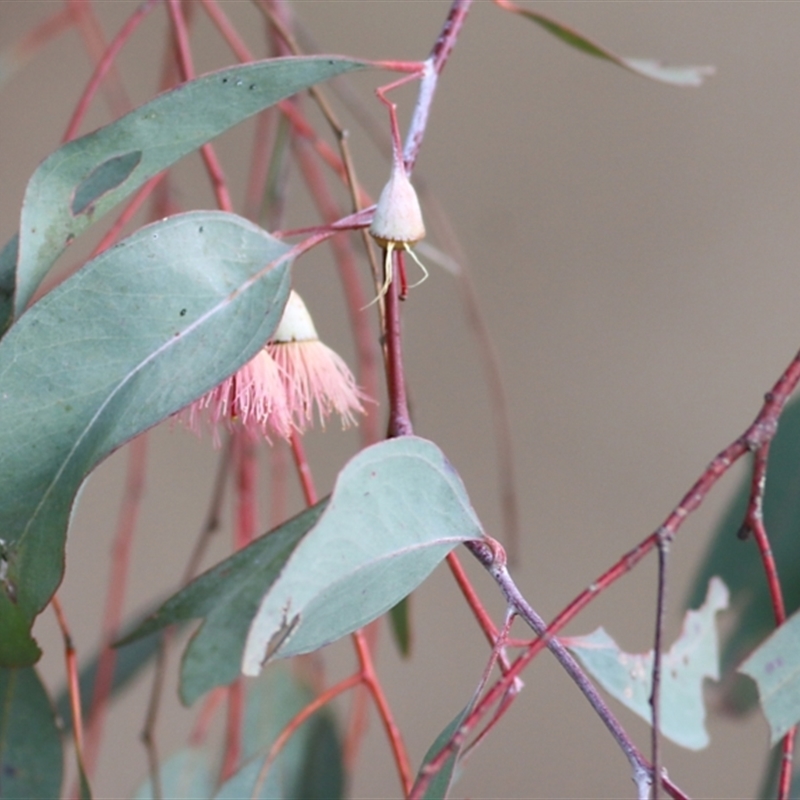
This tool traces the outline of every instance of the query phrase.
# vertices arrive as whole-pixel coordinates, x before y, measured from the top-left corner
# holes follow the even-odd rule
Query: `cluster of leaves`
[[[0,483],[0,797],[57,797],[62,789],[63,737],[58,718],[72,723],[66,694],[52,704],[34,666],[41,653],[30,630],[63,578],[65,538],[75,496],[88,473],[113,450],[189,404],[249,360],[275,331],[290,290],[293,249],[254,224],[231,213],[195,210],[148,225],[94,258],[35,304],[30,303],[58,258],[78,235],[159,173],[237,123],[318,82],[369,66],[363,62],[336,57],[295,57],[246,64],[198,78],[160,96],[100,130],[64,145],[41,165],[28,184],[17,234],[0,254]],[[483,532],[458,475],[435,444],[409,435],[361,450],[340,472],[332,495],[235,553],[173,596],[125,637],[115,681],[121,686],[153,655],[160,630],[202,618],[184,652],[179,692],[186,705],[243,674],[257,676],[267,661],[310,652],[375,620],[408,595],[458,543],[482,540]],[[343,793],[340,747],[330,712],[322,709],[305,721],[266,774],[261,766],[287,723],[314,698],[310,688],[287,669],[272,668],[255,682],[247,708],[241,762],[234,775],[218,787],[213,755],[190,745],[162,765],[160,793],[170,797],[340,797]],[[703,679],[719,677],[714,615],[727,604],[727,582],[740,618],[723,660],[728,670],[769,633],[769,608],[750,560],[727,559],[731,526],[740,524],[745,500],[736,502],[697,581],[698,591],[681,637],[663,659],[671,668],[663,689],[662,734],[688,748],[706,745]],[[757,680],[775,741],[800,719],[797,618],[793,618],[750,657],[741,670]],[[775,535],[792,611],[800,605],[790,529],[796,517],[796,444],[800,439],[800,405],[784,414],[784,434],[775,439],[765,510],[768,530]],[[607,691],[649,721],[653,653],[629,657],[603,630],[565,642]],[[650,61],[623,59],[543,15],[499,1],[584,52],[642,75],[677,85],[697,85],[708,71],[702,68],[667,68]],[[465,720],[469,706],[442,732],[425,759],[432,760]],[[445,797],[455,763],[455,754],[424,796]],[[85,698],[95,675],[91,666],[81,675]],[[158,794],[148,782],[135,795],[143,800]]]

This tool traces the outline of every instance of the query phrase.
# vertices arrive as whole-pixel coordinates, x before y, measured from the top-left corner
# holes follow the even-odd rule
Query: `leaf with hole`
[[[741,664],[739,671],[749,676],[757,683],[761,707],[770,725],[771,743],[775,744],[795,725],[800,721],[800,611],[787,620]]]
[[[698,750],[707,746],[709,739],[704,723],[706,714],[702,691],[704,678],[719,679],[718,641],[715,618],[718,611],[728,607],[728,590],[719,578],[712,578],[703,607],[687,612],[680,637],[675,641],[669,651],[662,655],[660,696],[661,733],[675,743],[691,750]],[[652,685],[653,651],[643,654],[624,653],[602,627],[587,636],[562,638],[562,642],[578,657],[584,666],[606,691],[647,722],[652,723],[650,700]]]
[[[36,169],[28,184],[23,202],[18,248],[12,239],[0,255],[0,329],[24,310],[44,276],[70,243],[84,230],[158,173],[241,121],[310,86],[344,73],[368,66],[363,62],[339,57],[317,56],[276,58],[228,68],[192,80],[162,94],[110,124],[61,146]]]
[[[21,666],[34,662],[39,651],[29,633],[33,618],[44,608],[62,578],[67,523],[76,492],[90,470],[117,447],[211,389],[259,351],[277,325],[289,290],[288,248],[248,221],[223,212],[192,212],[149,225],[95,259],[39,301],[16,323],[0,343],[0,477],[6,498],[0,510],[0,665]]]

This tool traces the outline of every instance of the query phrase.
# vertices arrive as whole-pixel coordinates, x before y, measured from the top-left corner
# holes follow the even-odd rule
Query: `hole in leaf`
[[[76,188],[72,198],[71,210],[74,216],[86,211],[98,198],[122,184],[138,165],[142,157],[142,152],[137,150],[126,154],[108,159],[93,170]]]

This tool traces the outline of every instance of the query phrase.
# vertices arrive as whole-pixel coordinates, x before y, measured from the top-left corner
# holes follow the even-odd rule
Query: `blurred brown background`
[[[545,2],[534,4],[622,54],[717,66],[717,75],[698,90],[658,85],[571,50],[534,25],[477,1],[441,82],[417,169],[448,213],[461,241],[499,357],[510,403],[522,523],[521,561],[513,573],[538,612],[549,619],[608,566],[658,525],[715,453],[747,427],[769,387],[799,346],[800,176],[798,78],[800,74],[800,4],[793,2]],[[633,798],[627,764],[602,725],[547,654],[527,670],[523,695],[467,765],[453,796],[480,798]],[[501,535],[487,390],[455,279],[431,263],[431,279],[412,292],[405,307],[407,363],[418,433],[437,441],[458,469],[489,532]],[[415,764],[474,689],[488,653],[448,573],[441,569],[413,597],[415,657],[402,662],[384,635],[379,664]],[[136,540],[127,608],[132,613],[176,582],[202,520],[216,462],[210,443],[165,424],[152,435],[147,496]],[[2,89],[0,121],[0,241],[13,234],[26,181],[38,162],[56,147],[91,68],[74,32],[62,36]],[[450,4],[436,0],[296,1],[294,9],[323,51],[395,59],[425,58]],[[91,652],[101,617],[110,546],[126,464],[125,451],[111,457],[87,483],[69,536],[67,577],[60,592],[81,654]],[[696,797],[749,797],[755,794],[768,741],[765,723],[756,715],[745,722],[714,717],[711,747],[697,755],[666,746],[665,761],[676,783]],[[601,623],[630,651],[651,647],[655,568],[651,558],[583,613],[569,630],[586,633]],[[95,796],[128,797],[146,768],[138,734],[150,681],[141,679],[114,707]],[[686,526],[672,548],[669,637],[678,633],[682,600],[720,509],[738,480],[729,476]],[[353,361],[331,254],[320,251],[297,265],[295,275],[324,338]],[[164,10],[157,10],[122,55],[121,66],[133,101],[146,101],[155,86],[163,46]],[[351,796],[397,797],[399,788],[382,734],[374,717]],[[308,441],[320,489],[326,491],[358,439],[333,429]],[[0,45],[7,46],[60,3],[5,0],[0,5]],[[389,174],[385,163],[350,121],[359,174],[375,194]],[[246,125],[219,141],[220,151],[240,199],[250,130]],[[195,43],[199,71],[221,67],[232,58],[199,12]],[[159,731],[165,754],[182,742],[192,717],[170,698]],[[60,642],[48,612],[36,628],[49,649],[42,667],[51,686],[62,680]],[[179,168],[185,207],[209,206],[212,200],[191,159]],[[222,3],[258,48],[262,21],[246,1]],[[94,4],[109,37],[137,4],[119,0]],[[359,75],[352,83],[382,124],[386,115],[370,93],[380,76]],[[470,565],[477,585],[499,620],[503,605],[493,584]],[[331,678],[351,668],[350,647],[344,642],[330,648]],[[647,747],[647,728],[611,702],[642,747]],[[294,224],[311,224],[309,208],[302,202],[291,211]],[[102,100],[88,122],[91,127],[109,119]],[[414,95],[399,92],[404,120]],[[213,557],[223,557],[228,539],[222,533]]]

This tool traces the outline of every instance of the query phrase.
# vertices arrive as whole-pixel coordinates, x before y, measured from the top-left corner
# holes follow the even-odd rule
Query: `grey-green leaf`
[[[244,219],[220,212],[193,212],[147,226],[99,256],[33,306],[0,341],[0,478],[6,499],[0,508],[0,665],[23,666],[36,659],[36,649],[29,632],[33,620],[50,599],[62,576],[67,521],[75,494],[88,472],[114,449],[203,394],[252,357],[275,330],[289,292],[288,247]]]
[[[531,20],[565,43],[588,55],[608,61],[641,76],[672,85],[684,87],[696,87],[702,84],[706,78],[714,74],[715,70],[712,66],[668,66],[654,60],[621,57],[593,41],[586,36],[542,13],[528,9],[513,7],[513,11]]]
[[[442,452],[431,442],[409,435],[371,446],[354,457],[339,474],[330,503],[314,528],[297,544],[277,580],[269,588],[250,627],[242,663],[243,673],[256,676],[266,660],[313,651],[351,632],[383,614],[420,584],[459,542],[482,538],[482,530],[461,480]]]
[[[54,713],[45,689],[34,668],[8,669],[0,668],[0,800],[12,800],[60,797],[63,763],[62,744]]]
[[[757,682],[761,706],[770,726],[771,743],[775,744],[795,725],[800,721],[800,612],[793,615],[744,661],[739,670]]]
[[[14,281],[12,259],[0,258],[0,331],[12,311],[2,300],[16,284],[12,316],[19,316],[50,267],[75,237],[155,175],[241,121],[295,93],[327,79],[366,66],[363,62],[337,57],[317,56],[271,59],[229,68],[197,78],[161,95],[114,122],[59,148],[40,165],[28,183],[21,213],[19,255]]]

